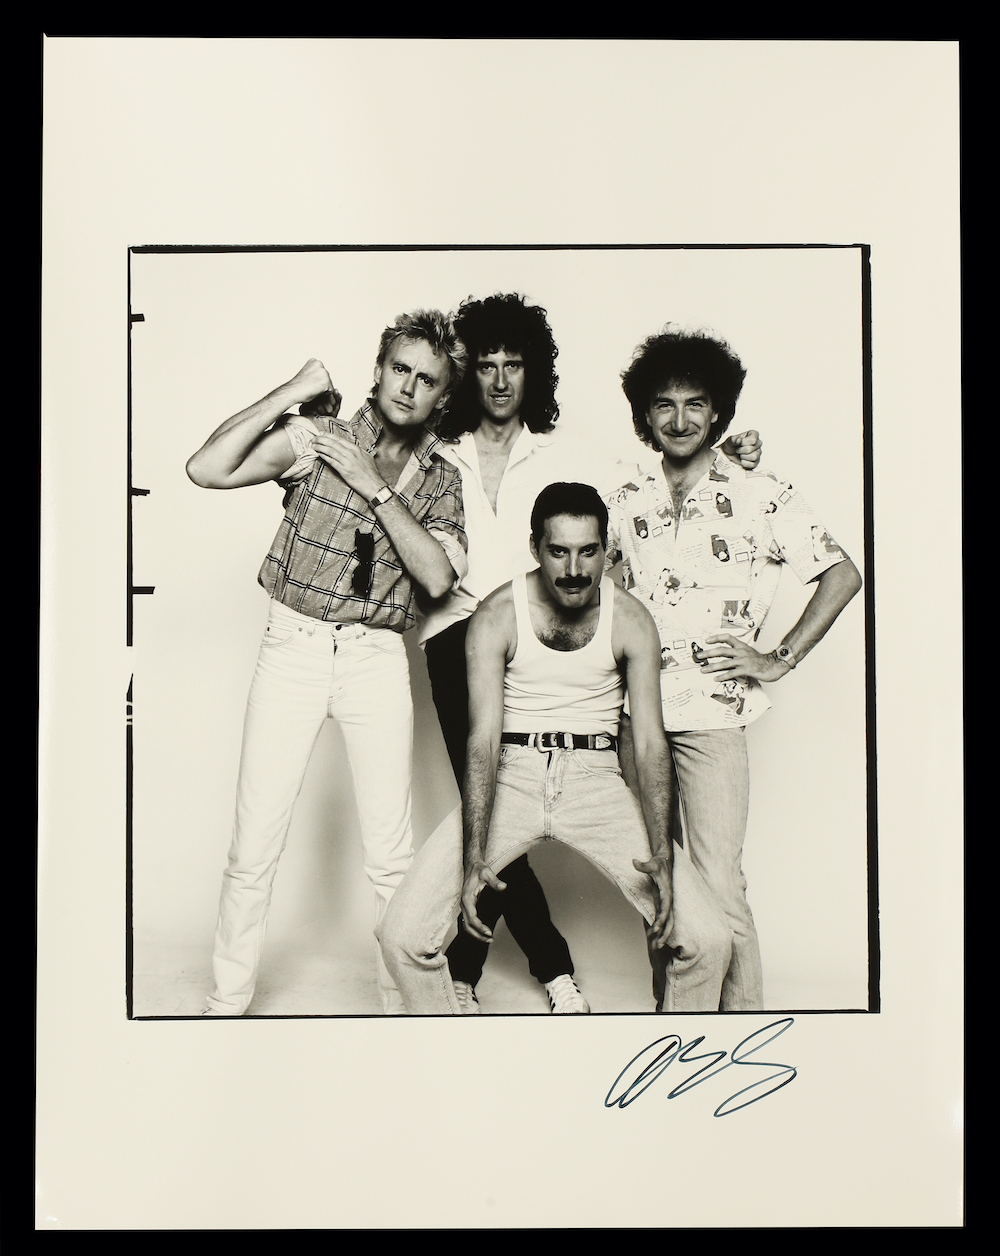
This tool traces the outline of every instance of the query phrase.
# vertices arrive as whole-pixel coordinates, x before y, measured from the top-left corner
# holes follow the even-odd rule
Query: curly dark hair
[[[622,374],[622,386],[631,406],[635,431],[640,440],[652,447],[657,447],[646,417],[655,390],[667,383],[680,382],[696,385],[706,391],[719,418],[717,433],[721,437],[732,421],[746,374],[745,368],[726,342],[704,331],[685,331],[668,324],[663,331],[646,339],[634,352],[631,364]]]
[[[525,391],[519,418],[531,432],[550,432],[560,413],[554,394],[559,379],[553,366],[558,353],[544,307],[527,304],[524,297],[516,293],[497,294],[481,300],[466,299],[454,316],[455,330],[467,349],[469,366],[463,382],[450,399],[447,410],[437,425],[437,435],[453,441],[465,432],[476,431],[482,417],[476,385],[476,364],[479,356],[504,350],[523,356]]]

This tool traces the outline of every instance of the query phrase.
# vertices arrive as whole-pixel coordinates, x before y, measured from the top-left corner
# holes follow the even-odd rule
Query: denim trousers
[[[263,945],[273,881],[310,756],[325,718],[336,718],[344,736],[360,820],[364,866],[375,893],[376,925],[412,860],[411,804],[412,706],[406,648],[398,632],[315,620],[272,601],[247,705],[238,778],[235,823],[222,888],[213,962],[216,989],[208,1005],[219,1014],[242,1015],[252,999]],[[382,1011],[397,1014],[403,1011],[400,996],[376,949]]]
[[[477,904],[477,915],[492,930],[501,918],[505,919],[509,932],[526,957],[531,975],[543,985],[561,974],[573,974],[574,968],[567,943],[552,921],[542,887],[524,854],[507,866],[504,877],[506,888],[502,893],[485,886]],[[465,641],[469,622],[467,618],[452,625],[426,642],[424,647],[433,700],[460,792],[464,787],[469,721]],[[481,977],[490,945],[467,932],[459,921],[457,934],[446,951],[452,979],[476,986]]]
[[[671,751],[678,793],[675,833],[683,834],[683,845],[726,919],[731,935],[731,962],[723,985],[720,1011],[763,1011],[762,968],[757,934],[746,894],[747,883],[741,867],[749,804],[749,771],[744,728],[682,732],[670,731],[666,734]],[[621,754],[627,780],[634,785],[630,724],[624,717],[621,730]],[[654,995],[659,1002],[663,992],[663,977],[658,955],[651,952]]]
[[[749,804],[749,769],[744,728],[667,733],[677,779],[685,848],[726,919],[731,936],[731,959],[722,989],[720,1011],[763,1011],[763,982],[758,937],[746,895],[747,882],[741,867]]]
[[[502,869],[532,847],[546,841],[560,842],[585,856],[614,883],[648,923],[657,913],[653,880],[633,867],[632,859],[647,860],[651,851],[639,803],[623,781],[616,755],[611,751],[563,750],[539,751],[529,747],[502,746],[495,797],[484,860],[502,880]],[[385,960],[410,1014],[460,1014],[442,945],[459,907],[463,882],[461,808],[456,808],[424,844],[377,929]],[[683,850],[674,847],[673,920],[664,975],[664,1005],[667,1011],[717,1011],[722,983],[730,962],[730,931],[713,898]]]

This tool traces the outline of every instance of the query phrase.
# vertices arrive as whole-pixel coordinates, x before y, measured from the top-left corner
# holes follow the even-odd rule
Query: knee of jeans
[[[418,967],[432,967],[440,962],[440,948],[435,950],[429,943],[428,939],[409,926],[401,913],[394,912],[390,903],[382,919],[376,926],[374,932],[385,961],[390,967],[396,962]]]
[[[697,933],[690,935],[673,948],[676,960],[684,964],[698,963],[714,968],[727,969],[731,958],[733,933],[721,915],[707,917],[700,922]]]
[[[705,927],[704,934],[698,939],[701,956],[705,963],[723,970],[728,969],[731,958],[733,934],[731,929],[724,918],[720,916]]]

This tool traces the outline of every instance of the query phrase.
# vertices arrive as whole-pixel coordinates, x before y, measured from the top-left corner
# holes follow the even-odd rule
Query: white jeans
[[[244,726],[233,836],[223,882],[213,961],[216,990],[207,1003],[216,1014],[242,1015],[252,999],[260,959],[273,880],[307,764],[325,718],[337,718],[345,739],[360,819],[365,870],[374,888],[376,926],[412,859],[411,809],[412,708],[407,657],[399,632],[309,619],[273,600],[249,696]],[[382,1011],[401,1014],[403,1005],[377,950]]]

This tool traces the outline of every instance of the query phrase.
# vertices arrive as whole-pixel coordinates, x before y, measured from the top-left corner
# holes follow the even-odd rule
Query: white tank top
[[[579,651],[559,651],[546,646],[538,639],[532,627],[527,595],[526,574],[513,579],[512,590],[518,640],[513,658],[505,668],[503,732],[531,733],[536,732],[607,733],[617,736],[624,693],[623,681],[612,650],[614,583],[608,576],[601,579],[599,622],[593,638]]]

